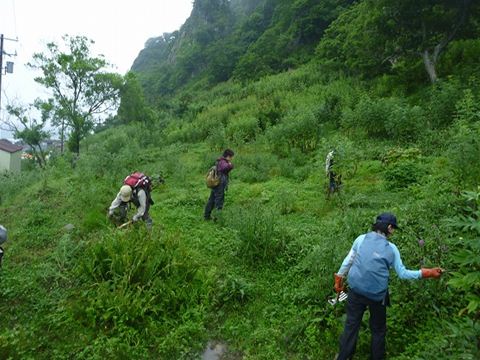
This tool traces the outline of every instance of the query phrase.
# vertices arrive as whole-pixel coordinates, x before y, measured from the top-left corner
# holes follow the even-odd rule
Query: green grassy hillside
[[[183,107],[174,108],[149,125],[136,123],[107,130],[88,138],[74,167],[69,155],[54,157],[45,171],[34,170],[1,177],[0,222],[10,230],[3,267],[0,271],[0,359],[198,359],[209,340],[223,341],[229,346],[228,359],[333,359],[344,320],[344,304],[332,308],[326,301],[333,293],[333,276],[357,235],[367,231],[378,212],[394,211],[403,230],[393,235],[407,268],[441,266],[448,271],[439,281],[401,281],[393,273],[391,284],[392,306],[388,311],[388,358],[393,359],[478,359],[479,323],[479,209],[480,135],[477,81],[473,77],[468,84],[450,80],[411,95],[385,92],[383,85],[344,79],[328,81],[310,65],[247,85],[226,82],[209,92],[195,93]],[[141,224],[121,231],[106,220],[106,210],[126,175],[134,170],[164,174],[167,182],[153,193],[153,231],[149,234]],[[224,210],[217,222],[204,222],[201,214],[209,193],[203,182],[206,170],[225,147],[232,147],[236,153]],[[337,170],[344,176],[341,192],[327,199],[324,160],[331,147],[337,148]],[[364,322],[358,346],[358,359],[369,357],[368,318]]]

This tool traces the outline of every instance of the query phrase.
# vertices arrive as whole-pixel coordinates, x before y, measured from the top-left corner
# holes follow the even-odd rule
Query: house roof
[[[23,148],[24,147],[13,144],[9,141],[5,139],[0,139],[0,150],[2,150],[9,153],[14,153],[23,149]]]

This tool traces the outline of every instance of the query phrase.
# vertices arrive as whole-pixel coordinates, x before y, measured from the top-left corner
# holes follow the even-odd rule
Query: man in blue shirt
[[[440,278],[443,270],[439,268],[415,270],[407,270],[402,262],[398,248],[386,239],[398,229],[396,217],[390,213],[383,213],[378,216],[371,232],[361,235],[355,240],[351,249],[335,276],[335,289],[338,294],[344,290],[343,282],[348,273],[349,293],[347,308],[347,317],[343,334],[340,339],[340,351],[336,360],[347,360],[353,356],[363,315],[368,306],[370,314],[370,329],[372,334],[371,347],[371,359],[376,360],[385,359],[386,312],[386,308],[389,304],[388,284],[390,268],[394,268],[399,277],[403,279]]]

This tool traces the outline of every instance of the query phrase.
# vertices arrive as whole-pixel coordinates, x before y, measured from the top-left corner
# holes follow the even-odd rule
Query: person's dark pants
[[[336,180],[335,182],[336,174],[333,172],[329,172],[329,192],[333,194],[336,191],[337,187]]]
[[[224,204],[225,190],[227,185],[228,179],[223,175],[220,182],[218,186],[212,189],[204,211],[204,218],[208,220],[211,218],[211,214],[214,208],[218,210],[222,209]]]
[[[351,359],[355,351],[358,335],[362,320],[363,314],[368,306],[370,314],[371,346],[371,360],[378,360],[385,359],[386,314],[386,307],[384,301],[377,302],[369,299],[352,291],[348,293],[347,312],[347,317],[343,334],[340,339],[340,351],[337,360],[344,360]]]

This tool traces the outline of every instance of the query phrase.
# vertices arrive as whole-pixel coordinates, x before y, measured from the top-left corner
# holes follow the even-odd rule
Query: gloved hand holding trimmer
[[[436,268],[422,268],[421,271],[422,278],[440,278],[444,271],[444,270],[438,267],[434,267]]]
[[[334,276],[335,281],[334,282],[334,288],[337,295],[333,298],[328,299],[329,304],[334,305],[338,303],[346,300],[348,296],[346,292],[345,291],[345,287],[343,282],[345,278],[341,275],[335,273]]]
[[[335,281],[334,288],[337,294],[345,290],[344,283],[343,285],[344,278],[343,276],[336,273],[334,275]]]

